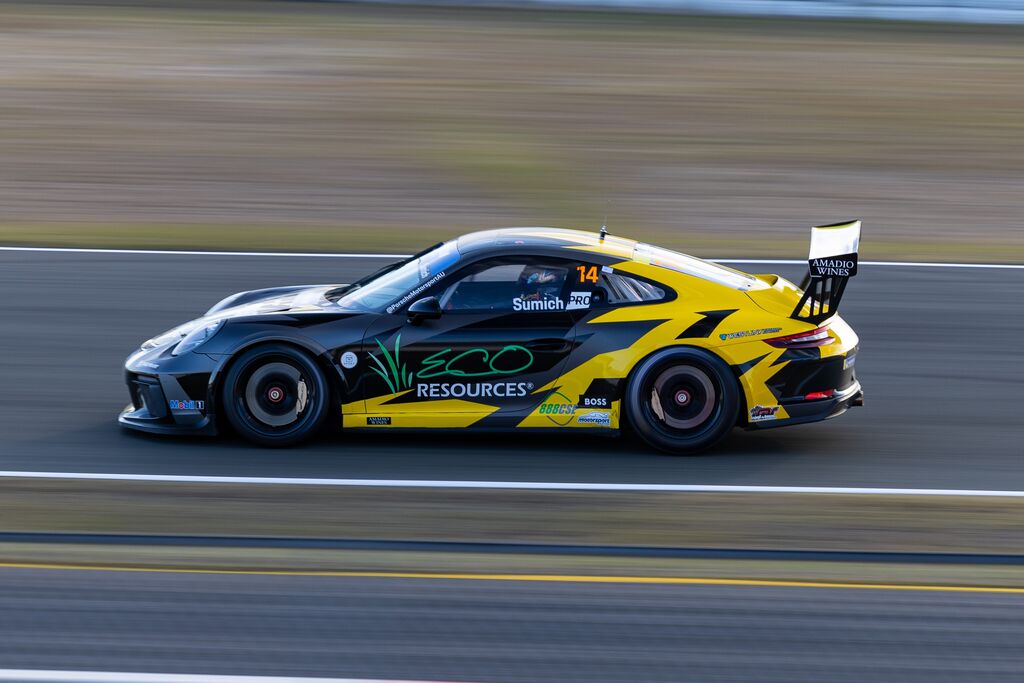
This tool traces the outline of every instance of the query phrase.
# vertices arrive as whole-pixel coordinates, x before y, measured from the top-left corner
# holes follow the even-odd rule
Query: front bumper
[[[198,435],[213,435],[217,433],[211,382],[217,368],[217,361],[209,356],[192,352],[179,357],[170,356],[167,349],[135,352],[125,364],[125,376],[131,402],[121,412],[118,419],[119,424],[130,429],[159,434]]]

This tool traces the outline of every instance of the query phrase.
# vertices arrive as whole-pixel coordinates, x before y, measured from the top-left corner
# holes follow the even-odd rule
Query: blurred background
[[[308,250],[405,251],[479,227],[542,224],[596,229],[606,216],[612,231],[706,256],[803,255],[807,226],[858,217],[865,221],[864,258],[1011,260],[1024,259],[1024,232],[1017,212],[1024,179],[1024,28],[1019,25],[882,21],[873,16],[1024,21],[1024,3],[1011,0],[963,3],[753,2],[530,2],[531,10],[481,8],[489,3],[352,4],[226,0],[133,2],[0,2],[0,207],[0,239],[3,243]],[[722,16],[626,11],[639,8],[762,12],[779,17]],[[559,11],[550,7],[615,5],[602,11]],[[793,17],[812,14],[869,17],[832,20]]]
[[[0,681],[104,681],[102,674],[38,674],[39,670],[189,674],[166,683],[207,681],[209,674],[506,682],[773,681],[1021,681],[1024,670],[1024,430],[1018,397],[1024,384],[1024,226],[1024,0],[601,0],[369,3],[250,0],[0,0]],[[328,434],[288,452],[256,449],[227,434],[217,439],[156,438],[120,431],[115,418],[127,401],[123,360],[140,342],[193,317],[238,290],[318,282],[351,282],[404,254],[471,230],[518,224],[598,229],[709,257],[796,259],[757,267],[800,281],[810,225],[862,218],[861,259],[951,263],[866,265],[850,286],[841,313],[863,339],[856,366],[868,404],[828,423],[732,435],[703,458],[667,458],[635,441],[580,436]],[[48,247],[348,253],[345,257],[50,251]],[[437,487],[438,483],[498,482],[498,487]],[[557,482],[581,482],[604,490],[568,490]]]

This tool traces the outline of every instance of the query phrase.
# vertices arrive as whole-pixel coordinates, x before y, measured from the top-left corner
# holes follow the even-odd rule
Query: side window
[[[597,292],[601,291],[599,298],[604,298],[604,303],[611,305],[659,301],[666,298],[665,290],[649,282],[626,275],[614,272],[601,272]]]
[[[461,277],[445,289],[439,297],[442,310],[451,311],[540,311],[554,311],[565,310],[566,305],[562,295],[569,272],[569,265],[557,262],[540,260],[533,262],[507,262],[482,266]]]

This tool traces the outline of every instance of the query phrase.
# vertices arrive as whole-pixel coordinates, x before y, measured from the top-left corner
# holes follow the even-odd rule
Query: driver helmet
[[[525,266],[519,277],[520,296],[522,300],[544,300],[558,298],[561,291],[564,274],[564,270],[537,266]]]

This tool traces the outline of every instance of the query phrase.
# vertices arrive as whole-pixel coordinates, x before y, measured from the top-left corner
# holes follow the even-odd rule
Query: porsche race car
[[[808,276],[800,287],[776,275],[753,275],[662,248],[606,234],[547,228],[502,229],[473,233],[434,246],[351,284],[282,287],[237,293],[216,304],[202,316],[145,342],[125,363],[130,402],[118,419],[123,427],[162,434],[214,434],[227,428],[261,446],[289,446],[307,439],[331,420],[344,430],[572,431],[615,434],[629,427],[651,446],[673,454],[695,453],[714,446],[734,427],[761,429],[825,420],[863,403],[863,392],[855,374],[858,335],[836,313],[849,278],[856,274],[860,221],[813,228]]]

